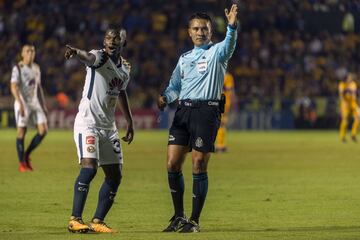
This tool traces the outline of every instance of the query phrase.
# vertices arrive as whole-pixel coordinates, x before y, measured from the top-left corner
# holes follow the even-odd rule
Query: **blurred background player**
[[[223,93],[225,96],[226,101],[225,104],[224,113],[222,114],[220,127],[217,133],[216,142],[215,152],[225,152],[227,151],[226,138],[227,125],[228,121],[229,113],[231,106],[231,102],[234,95],[234,79],[231,73],[227,72],[224,78]]]
[[[353,122],[351,132],[351,138],[354,142],[358,141],[356,137],[359,125],[359,107],[357,103],[357,85],[355,81],[355,76],[353,73],[349,73],[344,80],[340,82],[338,87],[340,103],[341,120],[340,127],[340,135],[341,141],[346,142],[346,134],[348,126],[348,121],[350,116],[354,117],[353,118]]]
[[[17,130],[16,146],[19,163],[19,172],[32,171],[33,169],[30,160],[30,153],[41,143],[47,132],[47,119],[46,117],[47,109],[45,105],[43,90],[41,86],[41,76],[40,67],[34,62],[35,56],[35,47],[30,44],[26,44],[22,47],[21,56],[21,61],[14,66],[12,70],[11,81],[11,92],[15,99],[14,107]],[[30,144],[26,150],[24,150],[24,141],[27,129],[30,124],[36,124],[37,129],[37,133],[33,138]]]
[[[115,111],[118,99],[120,104],[121,111],[127,123],[127,130],[126,135],[122,139],[130,144],[132,142],[134,133],[132,115],[130,109],[126,90],[130,77],[130,65],[122,58],[121,53],[126,44],[126,30],[121,30],[117,27],[111,26],[106,31],[103,41],[104,49],[87,51],[81,50],[68,45],[65,54],[66,59],[75,57],[85,64],[87,73],[85,79],[82,97],[76,117],[74,125],[74,138],[77,148],[78,158],[81,165],[80,172],[74,184],[74,189],[73,208],[68,227],[68,231],[76,233],[84,233],[90,230],[101,233],[112,233],[117,231],[104,224],[104,220],[113,203],[122,178],[122,170],[123,156],[117,128],[115,122]],[[98,204],[94,215],[89,225],[85,224],[82,219],[82,215],[90,185],[97,172],[98,165],[103,169],[105,176],[104,181],[99,191]]]

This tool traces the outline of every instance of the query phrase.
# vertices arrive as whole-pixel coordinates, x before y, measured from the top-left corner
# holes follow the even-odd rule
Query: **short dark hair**
[[[109,32],[113,32],[120,33],[121,27],[117,25],[113,24],[110,24],[107,28],[105,34],[105,35],[109,33]]]
[[[188,25],[190,26],[191,21],[194,19],[203,19],[208,21],[208,23],[209,21],[211,26],[212,24],[212,20],[211,18],[207,13],[203,12],[198,12],[196,13],[195,13],[189,17]]]

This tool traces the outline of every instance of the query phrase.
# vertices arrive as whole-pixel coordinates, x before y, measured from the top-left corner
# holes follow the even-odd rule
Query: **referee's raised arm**
[[[222,62],[226,62],[232,55],[234,51],[236,46],[237,34],[237,20],[238,8],[236,4],[233,4],[229,11],[227,8],[224,10],[228,23],[227,29],[226,36],[223,42],[219,43],[219,51],[220,59]]]
[[[225,11],[224,9],[225,15],[228,21],[228,25],[234,28],[236,28],[237,24],[237,20],[238,8],[236,4],[233,4],[230,9],[230,12],[226,7]]]

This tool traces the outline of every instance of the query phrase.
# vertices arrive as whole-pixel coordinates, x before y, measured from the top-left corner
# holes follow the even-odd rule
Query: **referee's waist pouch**
[[[225,111],[226,98],[225,93],[224,95],[222,92],[221,97],[219,104],[219,108],[221,113],[224,113]]]

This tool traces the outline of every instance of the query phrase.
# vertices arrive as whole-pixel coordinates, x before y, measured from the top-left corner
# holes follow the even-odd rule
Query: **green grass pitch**
[[[197,234],[161,233],[172,214],[172,205],[167,183],[167,176],[165,167],[167,131],[137,131],[132,145],[123,145],[125,163],[123,173],[124,177],[114,205],[107,217],[106,222],[121,233],[110,235],[89,234],[83,235],[69,233],[66,228],[72,205],[73,183],[79,169],[72,132],[51,130],[42,144],[32,155],[35,172],[18,173],[15,147],[15,130],[0,130],[0,240],[33,239],[127,239],[151,240],[198,239],[237,239],[360,239],[360,143],[341,143],[336,132],[228,132],[229,152],[224,154],[216,154],[211,157],[209,168],[209,192],[201,220],[202,233]],[[87,221],[91,218],[96,206],[98,190],[104,176],[100,169],[91,186],[83,218]],[[183,170],[186,182],[185,199],[186,214],[190,216],[192,181],[189,155]],[[30,131],[26,140],[27,144],[35,131]]]

